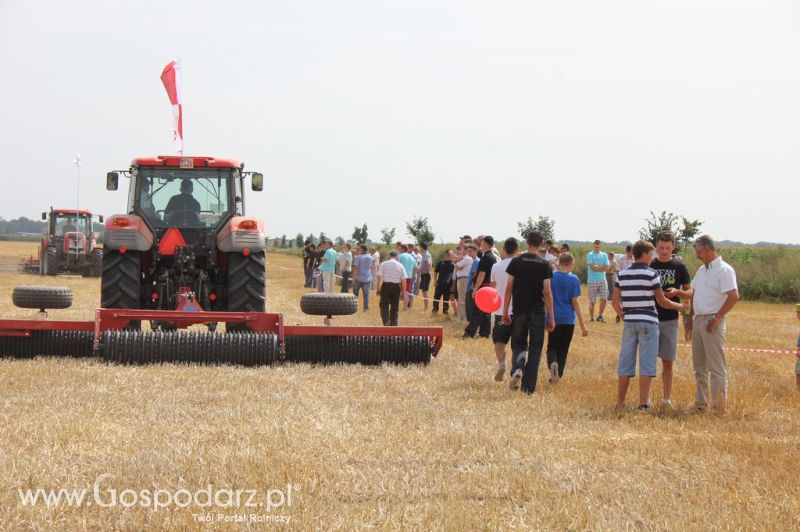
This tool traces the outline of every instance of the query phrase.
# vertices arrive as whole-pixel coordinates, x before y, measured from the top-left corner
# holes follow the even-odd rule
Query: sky
[[[595,1],[348,0],[225,2],[189,1],[44,1],[0,0],[0,150],[6,194],[0,195],[0,216],[8,219],[76,205],[78,176],[72,161],[80,153],[80,206],[107,215],[125,210],[126,192],[104,190],[105,173],[128,167],[133,157],[173,153],[169,101],[158,76],[170,59],[182,60],[185,154],[235,158],[265,175],[265,191],[246,196],[247,212],[265,220],[269,236],[320,233],[348,238],[355,227],[367,223],[371,239],[379,239],[379,228],[397,228],[397,238],[406,238],[405,221],[426,216],[439,241],[453,242],[462,233],[514,236],[517,222],[542,215],[554,219],[557,240],[635,240],[649,212],[665,210],[704,221],[703,231],[719,239],[800,243],[797,229],[800,159],[800,3],[795,1]]]

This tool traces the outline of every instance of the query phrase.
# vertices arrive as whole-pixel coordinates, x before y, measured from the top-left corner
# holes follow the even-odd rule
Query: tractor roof
[[[92,215],[91,211],[82,209],[53,209],[52,213],[59,215],[83,215],[90,216]]]
[[[180,168],[203,168],[207,167],[218,168],[239,168],[241,164],[237,161],[232,159],[218,159],[213,157],[195,156],[161,155],[153,157],[144,157],[136,158],[132,161],[132,165],[141,166],[162,166]]]

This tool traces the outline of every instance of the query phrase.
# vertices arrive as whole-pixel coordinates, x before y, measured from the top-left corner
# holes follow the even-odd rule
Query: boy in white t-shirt
[[[501,299],[500,308],[494,312],[494,323],[492,331],[492,339],[496,356],[498,363],[494,377],[495,382],[502,382],[506,371],[505,360],[505,347],[510,341],[512,329],[511,324],[505,324],[501,323],[503,312],[504,300],[508,278],[507,268],[512,259],[516,256],[519,245],[517,239],[512,237],[505,240],[503,247],[503,260],[499,261],[492,266],[490,285],[496,289]],[[510,303],[509,308],[509,314],[513,313]]]

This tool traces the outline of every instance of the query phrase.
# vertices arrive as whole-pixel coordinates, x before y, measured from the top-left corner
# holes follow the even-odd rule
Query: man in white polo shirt
[[[735,271],[717,255],[714,240],[705,234],[696,240],[694,246],[697,257],[703,262],[691,283],[694,292],[692,303],[694,318],[692,343],[693,363],[696,381],[696,397],[695,408],[700,411],[706,410],[710,401],[713,412],[723,412],[727,398],[727,371],[724,350],[726,327],[726,317],[739,299],[736,275]],[[710,396],[709,393],[709,374],[710,376]]]
[[[376,274],[377,281],[376,290],[377,294],[380,298],[380,310],[382,321],[385,326],[397,326],[398,322],[398,316],[399,304],[401,296],[405,297],[406,293],[406,280],[408,276],[406,272],[406,268],[397,261],[398,255],[397,251],[393,250],[389,254],[389,260],[380,264]]]

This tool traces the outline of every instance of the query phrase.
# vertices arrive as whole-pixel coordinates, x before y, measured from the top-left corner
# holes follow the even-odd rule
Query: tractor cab
[[[129,171],[116,171],[107,173],[107,190],[117,190],[120,173],[130,179],[126,214],[114,215],[106,221],[104,242],[106,255],[103,266],[103,307],[168,310],[264,311],[264,268],[265,234],[263,221],[244,215],[244,179],[249,176],[252,190],[259,191],[263,188],[263,174],[244,172],[244,166],[233,160],[207,157],[158,156],[134,159]],[[124,270],[123,281],[119,280],[120,269]],[[242,276],[242,267],[250,274]],[[126,290],[118,291],[123,284]]]
[[[48,225],[48,233],[56,237],[63,237],[69,233],[77,233],[90,238],[93,233],[91,215],[88,211],[53,210]],[[46,218],[47,213],[43,213],[43,219]]]

